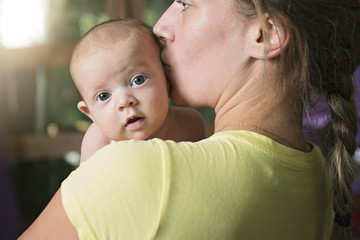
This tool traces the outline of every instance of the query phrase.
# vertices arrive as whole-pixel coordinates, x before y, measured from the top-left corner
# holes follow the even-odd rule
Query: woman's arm
[[[62,191],[58,190],[52,199],[44,210],[31,226],[19,237],[19,240],[37,239],[36,240],[48,239],[57,240],[55,239],[64,240],[62,239],[73,240],[71,239],[77,240],[78,236],[76,230],[71,223],[66,214],[62,204],[61,197],[61,192]]]
[[[83,164],[75,170],[62,182],[61,189],[56,194],[42,213],[22,236],[19,240],[34,239],[83,239],[147,239],[154,231],[154,226],[159,224],[160,214],[164,202],[163,198],[168,190],[164,189],[169,178],[167,171],[168,159],[162,159],[169,154],[164,154],[164,142],[158,139],[148,141],[122,141],[114,142],[96,152]]]

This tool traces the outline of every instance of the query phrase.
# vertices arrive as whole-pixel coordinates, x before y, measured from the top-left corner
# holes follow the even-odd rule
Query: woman
[[[199,0],[189,2],[175,1],[154,27],[155,34],[165,42],[166,46],[161,55],[173,86],[172,99],[176,103],[192,107],[209,106],[216,110],[215,135],[196,143],[164,141],[156,139],[147,141],[126,141],[113,143],[99,151],[65,180],[61,188],[41,215],[23,236],[34,236],[38,239],[51,235],[52,239],[186,239],[329,239],[333,225],[334,209],[337,214],[336,221],[345,227],[350,193],[349,185],[354,179],[355,165],[351,157],[355,150],[356,118],[352,72],[360,62],[359,1],[323,1]],[[318,147],[305,140],[302,129],[302,110],[304,105],[311,105],[320,97],[327,97],[332,117],[332,130],[328,138],[333,150],[324,160]],[[328,164],[333,171],[329,175]]]

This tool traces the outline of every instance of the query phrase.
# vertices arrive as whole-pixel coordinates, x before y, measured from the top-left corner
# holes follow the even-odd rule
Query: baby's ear
[[[285,50],[288,46],[291,38],[291,35],[288,26],[284,17],[277,17],[275,21],[266,14],[265,26],[259,25],[257,37],[256,42],[257,49],[256,53],[254,57],[261,59],[265,59],[265,56],[270,59],[279,56],[281,52]]]
[[[79,110],[80,111],[86,115],[92,120],[93,120],[92,116],[89,110],[89,109],[84,101],[79,101],[77,105],[77,107]]]

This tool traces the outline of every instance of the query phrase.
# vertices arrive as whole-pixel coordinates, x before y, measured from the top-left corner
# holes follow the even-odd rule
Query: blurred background
[[[77,110],[76,105],[80,98],[71,81],[69,71],[69,64],[72,52],[77,41],[84,33],[96,24],[108,19],[120,17],[133,17],[144,21],[153,26],[160,16],[173,1],[169,0],[0,0],[0,240],[15,239],[31,224],[44,208],[60,185],[70,172],[78,166],[81,140],[91,120]],[[327,120],[324,116],[323,108],[321,108],[305,122],[309,138],[314,141],[319,141],[313,130],[326,127]],[[208,135],[212,134],[214,114],[210,108],[198,109],[205,119]],[[354,209],[356,224],[360,224],[360,206]],[[354,186],[354,194],[360,198],[360,184]],[[354,225],[352,229],[360,235],[360,229]],[[360,69],[356,80],[360,83]]]

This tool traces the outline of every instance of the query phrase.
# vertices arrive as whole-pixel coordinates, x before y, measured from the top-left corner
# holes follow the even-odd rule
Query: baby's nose
[[[129,107],[133,107],[138,104],[138,100],[133,96],[125,95],[127,96],[123,96],[120,100],[119,102],[118,109],[119,111],[123,111],[124,109]]]

